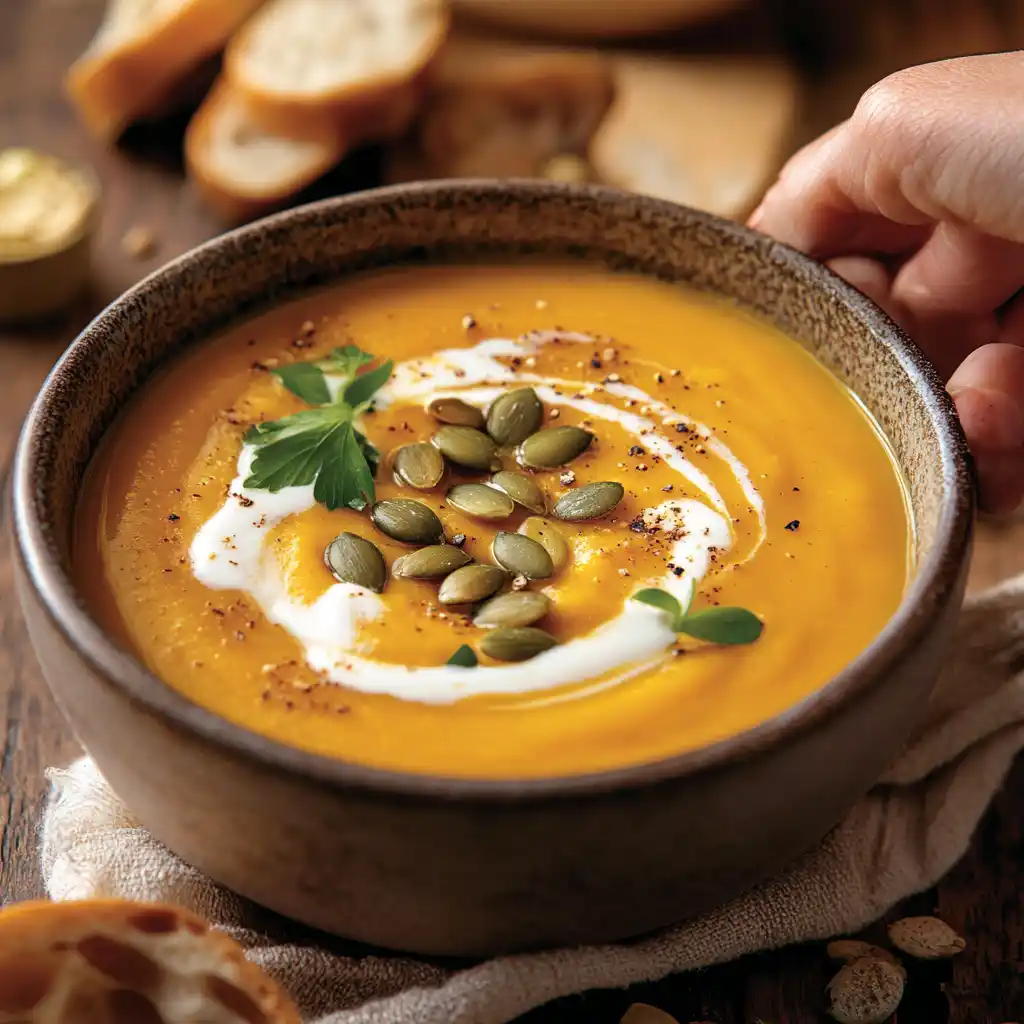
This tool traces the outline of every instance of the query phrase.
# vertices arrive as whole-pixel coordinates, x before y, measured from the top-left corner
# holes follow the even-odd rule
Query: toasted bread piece
[[[611,64],[597,52],[553,47],[460,33],[449,40],[435,69],[427,98],[411,136],[392,152],[388,174],[391,181],[428,177],[531,177],[541,175],[545,166],[558,155],[585,153],[590,139],[611,105],[615,89]]]
[[[614,57],[618,94],[616,102],[588,147],[590,162],[599,180],[625,189],[685,204],[727,217],[741,217],[752,210],[784,157],[798,112],[799,88],[796,74],[782,59],[722,57],[662,57],[643,54]]]
[[[231,39],[225,55],[225,73],[234,88],[249,100],[253,114],[266,129],[293,137],[315,137],[326,131],[349,131],[352,124],[376,119],[379,109],[395,110],[397,97],[407,97],[414,86],[420,86],[447,33],[448,17],[445,0],[272,0]],[[407,122],[416,110],[409,107]]]
[[[67,78],[67,90],[89,129],[102,139],[115,139],[134,120],[164,112],[172,104],[178,87],[186,89],[195,70],[221,49],[232,32],[261,4],[262,0],[111,0],[102,24],[86,52],[72,65]]]
[[[745,0],[451,0],[456,12],[500,28],[534,33],[548,37],[583,40],[634,37],[684,27],[727,12],[739,6]]]
[[[336,134],[315,139],[295,140],[268,133],[251,118],[246,100],[220,79],[189,124],[185,137],[186,165],[199,190],[224,221],[235,224],[260,216],[286,204],[290,198],[316,180],[341,160],[347,148],[347,142]]]
[[[0,911],[0,1021],[21,1024],[61,1024],[80,1021],[101,1024],[141,1024],[158,1020],[168,1024],[252,1024],[300,1024],[297,1010],[280,988],[256,966],[247,961],[236,942],[185,910],[167,905],[115,900],[92,900],[61,903],[35,902],[14,904]]]

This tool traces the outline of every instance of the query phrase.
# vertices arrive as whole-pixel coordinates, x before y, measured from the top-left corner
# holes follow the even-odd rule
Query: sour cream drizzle
[[[280,566],[265,550],[265,537],[281,520],[314,507],[313,486],[289,487],[275,493],[244,488],[255,450],[243,444],[229,498],[199,530],[189,550],[194,577],[211,589],[239,589],[254,598],[268,619],[286,628],[303,646],[309,666],[333,683],[410,700],[440,704],[479,694],[526,694],[602,678],[605,686],[621,682],[659,663],[675,638],[662,612],[627,598],[620,613],[589,634],[552,648],[526,663],[464,669],[456,666],[413,667],[374,660],[359,638],[360,624],[386,614],[386,601],[381,596],[351,584],[335,583],[311,604],[289,594]],[[516,371],[498,359],[527,356],[554,339],[590,343],[593,339],[581,334],[534,332],[518,340],[488,339],[471,348],[443,350],[427,358],[400,363],[376,399],[379,406],[427,399],[451,393],[482,408],[512,383],[533,384],[545,405],[575,408],[589,417],[616,423],[704,495],[706,501],[678,498],[644,510],[645,523],[679,535],[672,545],[672,562],[685,571],[636,583],[637,587],[657,585],[684,599],[708,572],[712,550],[724,551],[733,545],[727,505],[709,477],[659,432],[659,427],[683,423],[701,438],[706,450],[726,463],[757,518],[760,532],[747,560],[765,538],[764,504],[746,468],[706,425],[687,418],[635,386],[616,382],[595,385]],[[596,394],[641,405],[641,415],[595,398]],[[585,562],[594,551],[581,539],[575,550],[576,565]],[[557,584],[545,590],[557,602]]]

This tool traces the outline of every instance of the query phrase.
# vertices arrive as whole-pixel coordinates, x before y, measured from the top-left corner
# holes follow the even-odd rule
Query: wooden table
[[[60,80],[70,60],[83,49],[95,26],[100,0],[0,0],[0,145],[27,144],[94,166],[102,179],[106,200],[93,294],[69,315],[37,329],[0,333],[0,472],[6,477],[20,419],[51,364],[90,316],[144,273],[215,233],[217,229],[181,176],[179,133],[172,128],[137,132],[122,151],[108,152],[88,142],[62,98]],[[1024,763],[1014,771],[986,817],[964,861],[935,890],[910,900],[893,915],[937,912],[967,937],[967,951],[953,962],[914,971],[899,1017],[900,1024],[987,1024],[1024,1018]],[[0,553],[0,893],[4,902],[39,895],[36,830],[44,790],[43,769],[72,759],[78,750],[47,692],[30,648],[13,592],[10,554],[5,540]],[[628,992],[598,992],[537,1011],[531,1021],[617,1022],[628,1003],[640,999],[663,1007],[681,1021],[706,1020],[729,1024],[809,1024],[823,1019],[823,987],[831,972],[819,946],[792,948]],[[1024,569],[1024,523],[997,526],[983,523],[972,581],[975,587]],[[142,263],[123,252],[120,241],[131,226],[151,229],[160,246]],[[343,188],[373,172],[365,163],[334,176],[321,191]],[[841,113],[848,102],[849,80],[834,88],[831,107]],[[6,536],[6,503],[0,515]]]

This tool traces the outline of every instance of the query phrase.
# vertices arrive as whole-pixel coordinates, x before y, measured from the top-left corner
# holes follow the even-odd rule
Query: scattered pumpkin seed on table
[[[379,593],[383,591],[387,580],[387,566],[383,555],[373,543],[357,535],[345,532],[339,535],[328,544],[324,553],[325,563],[332,573],[340,582],[349,583]]]
[[[889,939],[896,948],[913,957],[920,959],[942,959],[958,955],[966,948],[966,942],[956,931],[945,922],[935,917],[919,916],[903,918],[892,923],[888,928]]]
[[[480,409],[454,397],[442,397],[433,399],[428,403],[427,412],[435,419],[442,423],[470,427],[482,430],[485,425],[485,416]]]
[[[473,564],[457,569],[445,578],[440,587],[438,597],[440,603],[446,605],[475,603],[489,598],[502,588],[509,575],[497,566],[482,564]]]
[[[469,564],[472,560],[471,556],[460,548],[450,545],[444,544],[424,547],[396,559],[392,566],[393,575],[404,578],[427,579],[443,577],[460,568]]]
[[[521,628],[501,628],[488,632],[481,642],[480,647],[483,652],[496,660],[511,662],[526,661],[557,645],[557,640],[545,631],[535,627],[523,627]]]
[[[831,960],[843,963],[850,963],[863,958],[871,958],[886,959],[894,963],[899,963],[891,952],[883,948],[861,940],[849,939],[838,939],[827,944],[826,953]]]
[[[570,549],[568,543],[560,531],[550,521],[538,516],[531,516],[524,520],[520,526],[518,532],[544,547],[552,561],[554,570],[558,571],[568,563],[570,555]]]
[[[543,417],[543,405],[533,388],[525,387],[506,392],[494,400],[487,412],[486,423],[487,432],[499,446],[517,445],[539,429]]]
[[[443,542],[444,538],[443,527],[440,520],[432,510],[422,502],[414,499],[396,498],[376,502],[371,507],[371,520],[379,530],[390,538],[409,544],[433,544]]]
[[[622,484],[614,481],[602,481],[584,485],[561,496],[554,505],[553,514],[560,519],[573,522],[597,519],[606,515],[623,499],[624,491]]]
[[[531,579],[545,579],[553,575],[554,567],[551,557],[542,545],[526,536],[517,533],[499,532],[493,541],[492,552],[496,562],[511,573]]]
[[[466,515],[483,520],[496,521],[507,519],[514,512],[514,502],[507,493],[485,484],[458,484],[449,490],[446,496],[447,504]]]
[[[860,959],[846,965],[835,975],[826,988],[830,1003],[828,1012],[840,1024],[884,1024],[897,1009],[902,998],[905,984],[904,973],[898,965],[888,960],[869,958]]]
[[[538,514],[542,514],[546,512],[547,505],[544,493],[535,480],[524,474],[513,471],[503,470],[494,475],[490,482],[492,486],[498,488],[509,496],[513,501],[527,509]]]
[[[428,490],[436,487],[443,477],[445,468],[442,454],[436,447],[426,442],[420,442],[403,446],[395,453],[393,464],[394,474],[397,482],[418,490]]]
[[[561,426],[542,429],[524,440],[519,446],[517,458],[521,465],[536,469],[553,469],[566,464],[576,458],[589,448],[594,438],[593,434],[586,430],[573,426]]]
[[[510,592],[493,597],[479,609],[474,619],[474,626],[490,628],[513,628],[530,626],[546,615],[551,607],[551,600],[545,595],[535,591],[522,590],[518,592]]]
[[[447,425],[440,428],[432,437],[432,442],[446,458],[460,466],[478,470],[500,470],[501,463],[497,456],[497,447],[492,439],[482,431],[467,426]]]

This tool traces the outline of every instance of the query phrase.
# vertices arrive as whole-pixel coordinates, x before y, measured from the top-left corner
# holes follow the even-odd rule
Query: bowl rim
[[[283,771],[320,785],[396,798],[492,803],[558,800],[632,791],[701,774],[732,769],[818,726],[863,693],[883,684],[890,670],[918,646],[931,627],[934,611],[953,587],[969,554],[974,520],[974,467],[952,402],[936,370],[900,327],[867,297],[816,261],[747,227],[689,207],[600,185],[579,185],[520,179],[444,179],[364,190],[295,207],[214,237],[155,270],[114,300],[85,327],[52,368],[27,413],[14,456],[11,493],[15,553],[44,613],[78,657],[131,701],[176,730],[191,734],[265,770]],[[933,548],[921,562],[896,611],[868,647],[813,693],[763,722],[705,746],[652,761],[573,775],[507,778],[423,774],[374,767],[296,748],[245,728],[187,699],[116,644],[86,610],[47,537],[34,500],[34,463],[45,411],[64,366],[119,318],[127,301],[171,279],[184,264],[225,247],[236,247],[255,234],[330,213],[376,206],[411,196],[461,194],[507,200],[510,195],[539,202],[581,194],[594,202],[621,203],[675,220],[683,210],[688,220],[744,245],[761,245],[767,259],[798,271],[805,280],[830,292],[892,353],[920,393],[938,437],[945,491]]]

